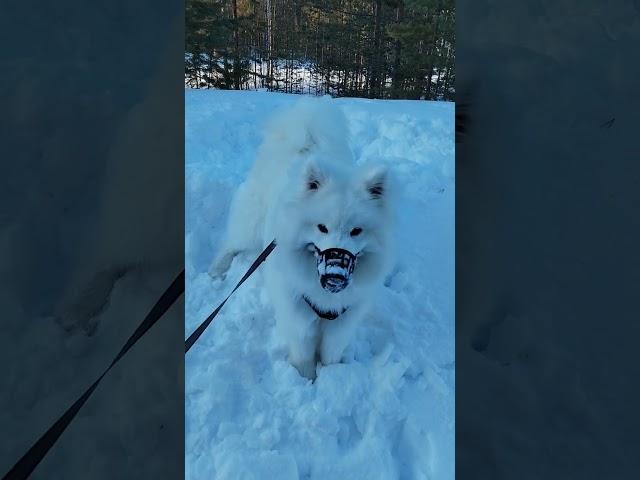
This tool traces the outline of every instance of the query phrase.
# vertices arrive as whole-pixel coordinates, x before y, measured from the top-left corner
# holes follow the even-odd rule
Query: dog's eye
[[[328,231],[327,227],[323,224],[318,224],[317,227],[319,231],[326,234]]]
[[[356,227],[352,229],[350,233],[351,236],[358,236],[361,232],[362,234],[362,228],[358,227]]]
[[[317,181],[313,180],[308,183],[308,190],[317,190],[319,186],[319,184]]]

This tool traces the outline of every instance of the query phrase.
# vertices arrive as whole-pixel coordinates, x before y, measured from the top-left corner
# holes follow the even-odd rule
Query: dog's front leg
[[[359,306],[352,306],[335,320],[322,320],[322,335],[320,349],[320,357],[323,365],[335,364],[340,362],[344,351],[352,339],[354,332],[362,317],[364,312],[363,308]]]
[[[316,352],[317,338],[305,335],[292,340],[289,344],[289,362],[297,369],[301,376],[312,380],[316,378]]]
[[[302,376],[311,379],[316,378],[316,354],[319,338],[319,328],[318,321],[312,313],[299,302],[294,302],[290,299],[284,298],[278,298],[274,303],[277,325],[280,335],[287,347],[289,363],[295,367]]]

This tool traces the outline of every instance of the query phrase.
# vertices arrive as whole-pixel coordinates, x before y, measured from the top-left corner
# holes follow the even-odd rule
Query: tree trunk
[[[381,52],[380,45],[381,41],[382,15],[382,0],[375,0],[375,18],[374,41],[374,50],[371,73],[371,78],[369,88],[369,94],[370,98],[375,98],[379,95],[380,77],[380,63],[381,65],[380,56]]]
[[[271,87],[273,75],[272,50],[272,17],[271,0],[266,0],[266,6],[267,28],[267,36],[266,40],[267,46],[267,81],[268,89],[271,90]]]
[[[234,88],[239,91],[240,88],[240,81],[241,77],[240,66],[240,59],[239,38],[238,25],[237,4],[237,0],[232,0],[233,14],[233,32],[235,48],[234,53],[234,64],[233,68],[234,84]]]
[[[392,77],[392,94],[393,98],[399,98],[399,94],[401,90],[401,85],[402,81],[400,72],[401,64],[401,44],[400,40],[395,40],[394,49],[394,61]],[[396,10],[396,23],[401,23],[404,16],[404,5],[402,0]]]

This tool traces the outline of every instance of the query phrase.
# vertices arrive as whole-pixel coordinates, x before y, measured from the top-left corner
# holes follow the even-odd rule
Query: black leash
[[[185,355],[202,334],[222,308],[231,295],[237,290],[260,265],[266,259],[276,246],[276,242],[274,239],[262,252],[253,263],[231,292],[222,302],[192,333],[185,342]]]
[[[3,478],[3,480],[22,480],[27,478],[42,460],[75,417],[79,410],[84,405],[103,378],[109,371],[127,352],[164,314],[184,292],[185,274],[184,269],[162,295],[108,367],[84,393],[36,442],[11,469]]]
[[[33,445],[1,480],[23,480],[29,477],[34,470],[54,445],[106,375],[128,351],[166,312],[184,292],[185,286],[185,274],[184,269],[166,290],[111,363],[99,377]],[[185,343],[185,354],[191,348],[218,313],[230,297],[248,278],[268,256],[276,246],[275,240],[264,249],[232,291],[225,299],[189,337]]]

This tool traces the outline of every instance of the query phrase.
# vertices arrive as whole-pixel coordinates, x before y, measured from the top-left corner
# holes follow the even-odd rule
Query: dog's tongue
[[[349,283],[351,275],[355,266],[355,256],[345,250],[339,249],[327,249],[319,254],[317,258],[317,267],[322,287],[327,290],[333,293],[337,293],[347,287]]]

